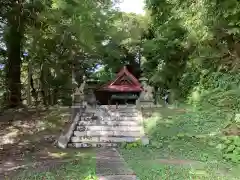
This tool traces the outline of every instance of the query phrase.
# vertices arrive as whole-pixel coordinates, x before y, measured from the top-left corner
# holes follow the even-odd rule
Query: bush
[[[127,149],[138,148],[143,146],[142,142],[140,141],[142,140],[137,140],[139,141],[131,142],[125,142],[121,144],[121,148]]]
[[[192,89],[192,94],[188,98],[190,103],[194,105],[199,110],[201,110],[201,116],[205,114],[205,115],[200,122],[205,122],[208,118],[213,124],[212,128],[219,129],[221,133],[224,133],[232,136],[226,136],[220,140],[222,142],[216,147],[221,150],[223,155],[223,159],[235,163],[240,163],[240,137],[237,136],[240,132],[236,132],[236,128],[232,128],[237,126],[237,122],[233,121],[233,117],[239,112],[240,108],[240,74],[215,72],[203,75],[202,74],[199,84]],[[222,115],[218,117],[214,118],[214,117],[218,111]],[[227,128],[223,125],[227,123],[232,125]],[[235,133],[231,133],[234,129]],[[225,133],[226,130],[229,133]],[[201,126],[202,128],[205,126]]]
[[[217,147],[217,148],[221,149],[223,154],[223,158],[228,161],[230,161],[234,163],[240,163],[240,137],[238,136],[227,136],[223,138],[222,139],[221,145],[220,143]]]
[[[212,90],[202,93],[200,100],[201,107],[202,106],[206,106],[204,107],[211,105],[210,106],[219,108],[220,109],[227,109],[230,111],[238,111],[240,108],[240,89],[236,88],[236,89],[227,90],[223,90],[223,89],[218,88],[213,90]]]

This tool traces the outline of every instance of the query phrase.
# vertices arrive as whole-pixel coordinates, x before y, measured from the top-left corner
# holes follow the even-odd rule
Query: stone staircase
[[[68,147],[74,147],[78,148],[87,147],[116,147],[122,142],[132,142],[145,139],[143,143],[148,144],[148,140],[146,141],[147,138],[144,135],[144,131],[142,121],[142,116],[137,109],[136,106],[119,106],[117,110],[115,105],[111,108],[108,106],[100,106],[95,109],[90,108],[86,108],[85,112],[82,113],[75,127],[68,143]]]

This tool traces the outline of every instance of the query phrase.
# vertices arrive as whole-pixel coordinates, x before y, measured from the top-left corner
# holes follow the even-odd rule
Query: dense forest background
[[[156,89],[161,88],[171,89],[172,100],[187,100],[192,103],[197,103],[206,98],[217,106],[225,106],[238,108],[239,68],[240,45],[239,40],[239,2],[235,0],[227,1],[200,1],[196,2],[179,0],[173,1],[162,1],[146,0],[146,15],[139,15],[120,12],[114,7],[117,2],[110,1],[95,1],[87,0],[80,3],[73,0],[41,1],[13,1],[3,0],[1,4],[1,25],[1,52],[0,56],[1,70],[0,78],[1,84],[1,107],[15,107],[26,101],[28,105],[42,104],[47,106],[66,102],[72,92],[73,80],[77,84],[81,83],[81,77],[85,74],[89,77],[104,81],[109,80],[122,65],[129,64],[137,76],[141,72]]]

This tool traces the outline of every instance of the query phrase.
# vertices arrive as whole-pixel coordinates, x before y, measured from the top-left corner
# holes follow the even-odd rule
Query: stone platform
[[[133,170],[128,167],[127,164],[115,148],[98,148],[96,154],[96,173],[99,179],[100,180],[137,180],[137,178]]]

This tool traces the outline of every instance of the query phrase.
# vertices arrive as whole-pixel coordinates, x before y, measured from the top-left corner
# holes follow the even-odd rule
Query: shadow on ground
[[[25,169],[33,168],[33,170],[28,170],[24,173],[26,174],[30,171],[42,173],[42,172],[46,172],[57,167],[64,167],[69,170],[70,169],[81,165],[75,165],[74,163],[83,161],[83,159],[87,159],[84,163],[89,164],[91,159],[95,156],[93,150],[83,150],[69,149],[63,150],[56,147],[55,148],[57,137],[70,126],[72,118],[70,116],[71,113],[69,108],[54,108],[50,110],[39,110],[37,114],[35,110],[9,111],[0,116],[0,179],[8,177],[12,179]],[[58,172],[58,174],[64,173],[65,171]],[[68,164],[67,167],[63,164]],[[69,164],[72,164],[71,168]]]

